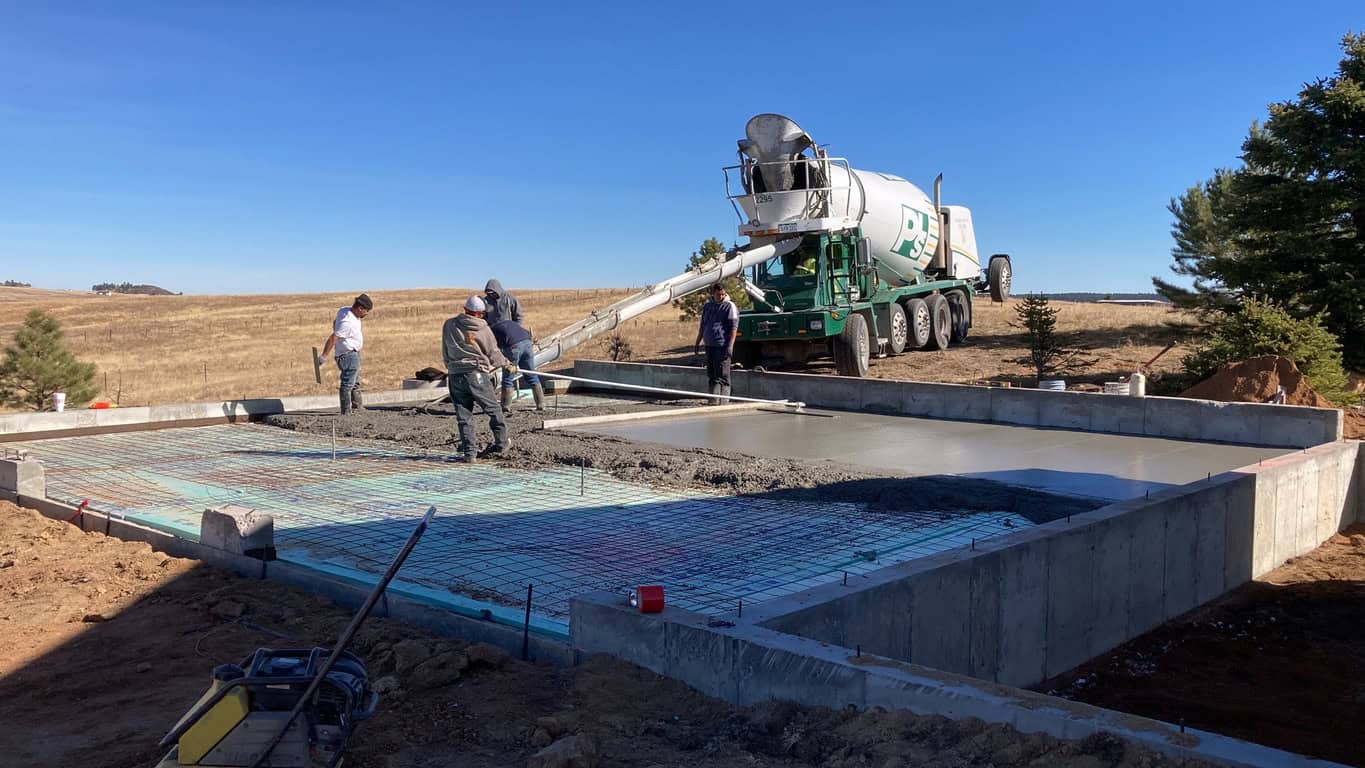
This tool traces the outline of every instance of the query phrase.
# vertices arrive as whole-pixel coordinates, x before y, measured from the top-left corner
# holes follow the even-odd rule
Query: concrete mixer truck
[[[969,209],[940,204],[941,176],[935,180],[933,198],[899,176],[852,169],[844,158],[832,157],[789,117],[762,113],[750,119],[738,147],[739,163],[724,169],[728,196],[740,220],[739,233],[750,241],[700,267],[651,286],[538,342],[537,366],[553,361],[563,352],[646,311],[730,277],[740,277],[754,307],[741,313],[734,360],[747,368],[770,363],[799,364],[816,357],[830,355],[840,376],[866,376],[871,359],[922,348],[945,349],[966,339],[972,324],[972,299],[980,293],[1002,302],[1009,295],[1012,267],[1009,255],[994,254],[982,269]]]

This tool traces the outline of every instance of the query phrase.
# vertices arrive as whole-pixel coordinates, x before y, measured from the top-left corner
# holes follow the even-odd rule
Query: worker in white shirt
[[[340,373],[339,395],[340,399],[340,410],[343,415],[352,413],[353,408],[362,408],[362,399],[360,381],[360,354],[363,344],[361,321],[373,309],[373,302],[367,294],[359,294],[351,306],[340,308],[336,315],[332,333],[327,340],[318,360],[319,365],[325,362],[329,354],[333,354]]]

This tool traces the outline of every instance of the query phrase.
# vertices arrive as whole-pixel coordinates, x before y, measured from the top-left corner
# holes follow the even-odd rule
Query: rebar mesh
[[[741,600],[750,605],[1027,526],[1029,521],[1011,513],[873,512],[857,504],[794,502],[780,495],[730,496],[628,483],[595,471],[557,465],[532,471],[508,469],[492,463],[457,465],[442,455],[346,441],[337,445],[335,462],[330,439],[253,424],[111,434],[24,443],[47,466],[48,495],[70,503],[90,498],[92,507],[196,539],[203,508],[230,502],[274,515],[280,559],[372,578],[382,572],[428,504],[437,505],[438,516],[400,574],[400,580],[442,594],[496,607],[523,606],[527,584],[534,584],[534,609],[540,623],[564,627],[570,597],[594,590],[624,591],[638,584],[664,584],[672,605],[716,615],[733,611]]]

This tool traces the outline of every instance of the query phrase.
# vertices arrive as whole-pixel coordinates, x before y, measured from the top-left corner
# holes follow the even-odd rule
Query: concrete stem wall
[[[1068,670],[1193,609],[1315,547],[1361,518],[1361,444],[1342,442],[1312,448],[1141,499],[1122,502],[963,549],[877,571],[846,586],[833,584],[746,610],[746,616],[771,629],[1009,685],[1029,686]]]
[[[736,371],[732,374],[733,394],[748,397],[797,400],[818,407],[871,411],[898,415],[972,421],[1266,446],[1303,448],[1342,439],[1343,417],[1341,410],[1246,403],[1228,403],[1168,397],[1136,397],[1016,388],[1000,388],[876,379],[859,379],[820,375]],[[707,383],[704,369],[679,366],[576,360],[574,375],[595,380],[705,392]]]

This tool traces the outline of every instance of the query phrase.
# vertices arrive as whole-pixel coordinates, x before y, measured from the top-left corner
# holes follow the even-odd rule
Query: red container
[[[631,591],[630,602],[633,607],[637,607],[641,613],[658,613],[664,609],[665,603],[664,590],[662,586],[654,585],[641,585]]]

